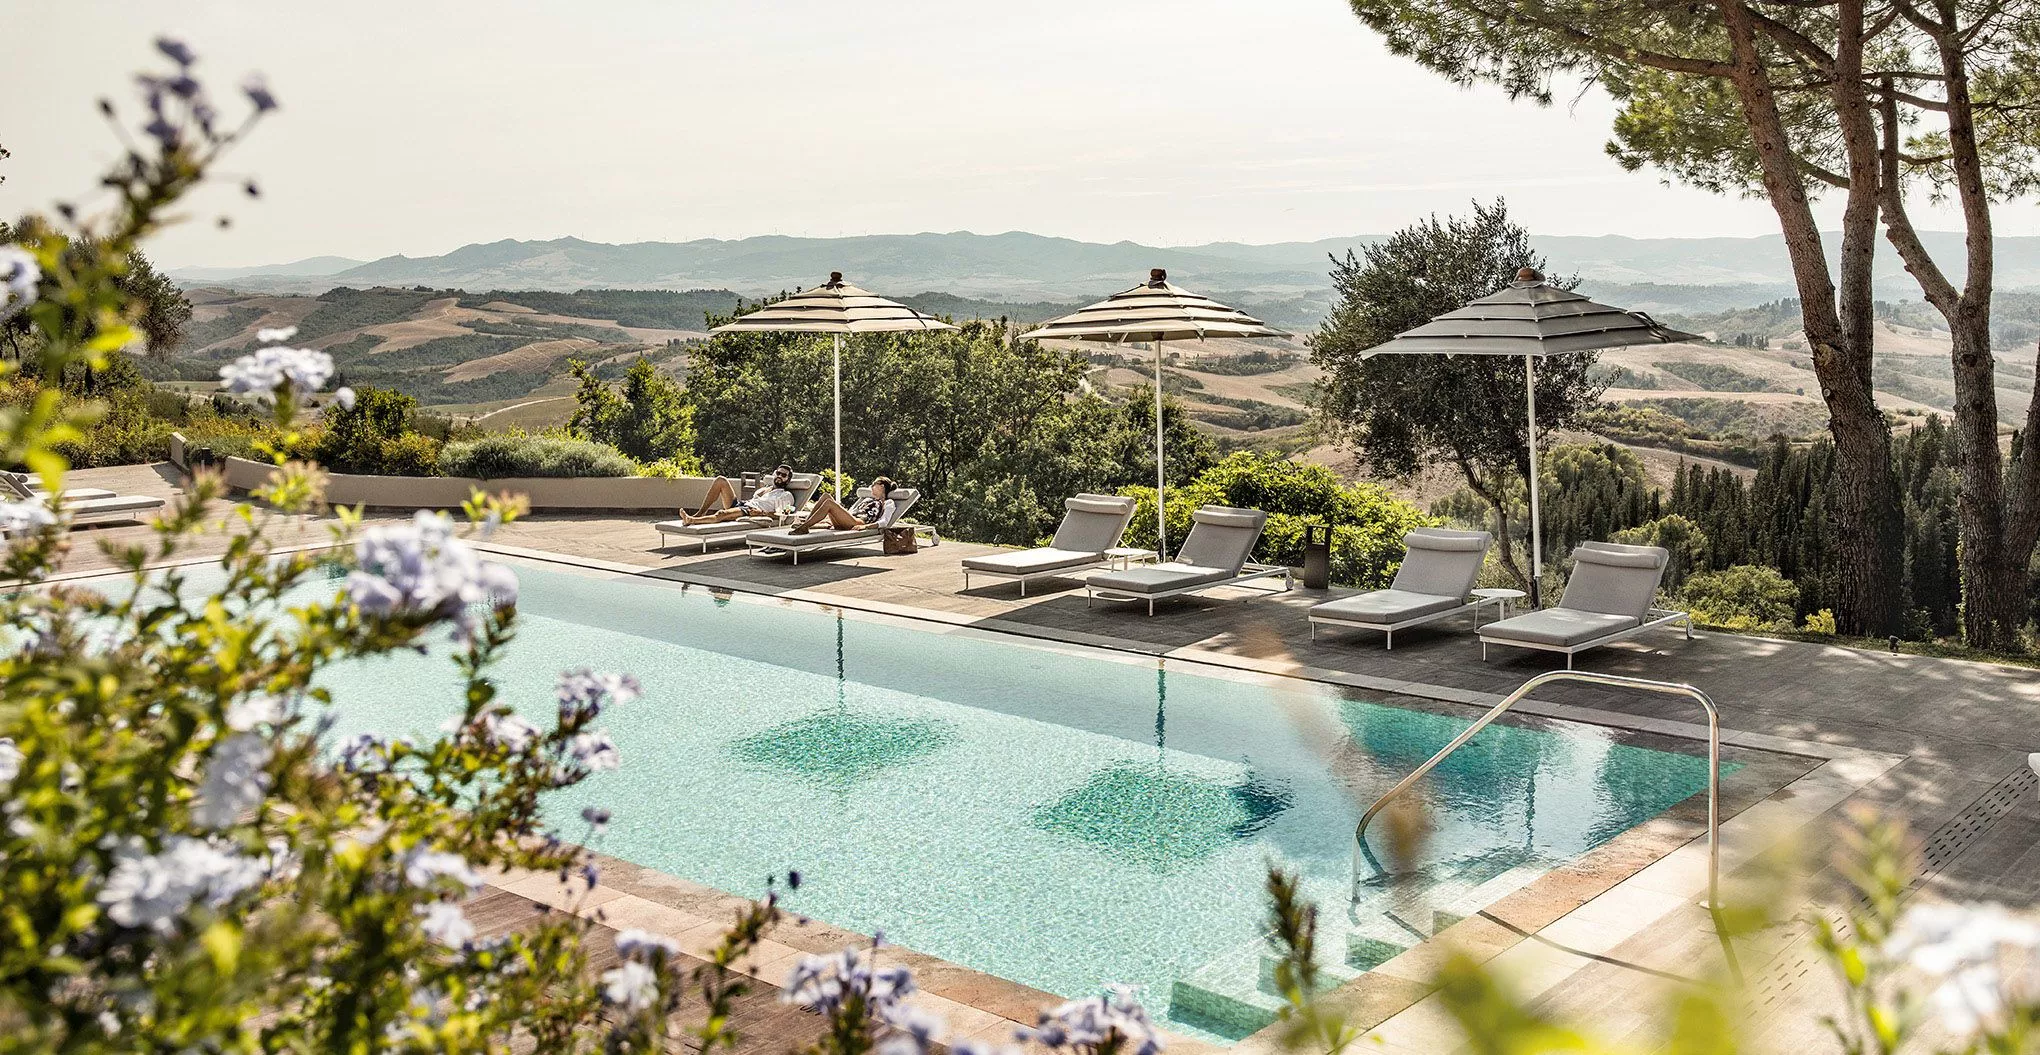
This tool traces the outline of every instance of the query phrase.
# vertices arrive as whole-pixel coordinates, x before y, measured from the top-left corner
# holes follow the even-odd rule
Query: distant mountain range
[[[365,262],[330,256],[260,267],[172,269],[171,276],[188,285],[221,285],[250,291],[317,292],[337,285],[529,290],[725,288],[753,296],[815,284],[837,269],[857,285],[896,296],[934,290],[991,301],[1033,302],[1097,299],[1144,279],[1150,267],[1167,267],[1173,279],[1198,290],[1239,292],[1258,300],[1329,302],[1329,260],[1375,241],[1375,235],[1259,245],[1225,242],[1179,247],[1152,247],[1126,241],[1102,244],[1016,232],[994,235],[954,232],[826,238],[779,236],[613,245],[570,238],[473,244],[433,257],[392,256]],[[1716,310],[1792,295],[1791,277],[1781,238],[1646,238],[1544,235],[1531,239],[1559,274],[1580,274],[1588,292],[1612,298],[1620,292],[1643,310]],[[1998,239],[1999,287],[2040,287],[2040,236]],[[1919,293],[1893,253],[1885,251],[1876,267],[1880,296],[1918,300]],[[1960,234],[1931,231],[1924,236],[1935,256],[1959,276],[1963,256]]]

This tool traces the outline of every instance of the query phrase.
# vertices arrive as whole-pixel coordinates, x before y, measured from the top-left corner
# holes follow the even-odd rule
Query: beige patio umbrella
[[[1155,410],[1157,478],[1158,556],[1166,561],[1165,462],[1162,408],[1163,341],[1203,340],[1208,337],[1280,337],[1288,335],[1237,309],[1169,284],[1165,269],[1155,268],[1147,282],[1071,314],[1050,321],[1020,336],[1024,339],[1058,339],[1110,343],[1149,342],[1155,354]]]
[[[765,332],[830,334],[832,338],[835,491],[839,502],[842,497],[841,437],[841,353],[845,334],[889,332],[954,330],[958,327],[843,282],[841,272],[832,272],[827,283],[798,293],[709,331],[712,335]]]
[[[1533,608],[1541,603],[1541,533],[1535,414],[1535,360],[1546,356],[1646,344],[1705,339],[1665,327],[1645,314],[1599,304],[1578,293],[1550,286],[1536,269],[1523,268],[1509,286],[1398,335],[1362,354],[1419,354],[1521,356],[1525,362],[1528,428],[1531,565],[1530,597]]]

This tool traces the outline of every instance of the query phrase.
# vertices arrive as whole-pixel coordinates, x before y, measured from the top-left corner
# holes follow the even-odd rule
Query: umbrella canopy
[[[832,335],[835,491],[839,502],[842,496],[841,437],[841,355],[843,335],[861,333],[954,330],[958,327],[843,282],[841,272],[831,272],[828,283],[795,294],[710,331],[712,335],[767,332],[823,333]]]
[[[1704,339],[1661,326],[1647,315],[1599,304],[1575,292],[1553,288],[1534,270],[1524,269],[1515,281],[1498,292],[1441,315],[1370,350],[1367,354],[1412,354],[1542,356],[1637,345]]]
[[[795,294],[711,330],[712,334],[755,332],[788,332],[840,334],[926,330],[953,330],[957,328],[941,320],[844,282],[840,272],[832,272],[827,283]]]
[[[1532,606],[1540,603],[1541,533],[1535,423],[1535,360],[1546,356],[1638,345],[1705,339],[1665,327],[1645,314],[1599,304],[1580,294],[1550,286],[1539,272],[1525,267],[1509,286],[1402,333],[1364,354],[1417,354],[1519,356],[1525,359],[1530,465],[1528,485],[1531,511]]]
[[[1289,336],[1240,310],[1168,283],[1165,269],[1151,269],[1149,281],[1073,313],[1047,322],[1021,336],[1025,339],[1059,339],[1107,343],[1150,342],[1155,352],[1155,408],[1157,479],[1158,555],[1166,560],[1165,479],[1162,408],[1162,342],[1225,337],[1253,338]]]
[[[1276,337],[1289,336],[1242,311],[1168,283],[1165,269],[1152,269],[1149,281],[1065,316],[1050,321],[1021,336],[1027,339],[1066,339],[1109,343],[1201,340],[1210,337]]]

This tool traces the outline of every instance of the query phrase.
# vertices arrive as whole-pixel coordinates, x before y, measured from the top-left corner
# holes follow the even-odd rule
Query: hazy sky
[[[1511,103],[1492,87],[1463,90],[1385,51],[1339,0],[1041,0],[1020,4],[686,0],[237,2],[0,0],[9,33],[46,46],[13,47],[0,71],[0,142],[15,154],[0,166],[0,215],[81,197],[118,149],[92,109],[96,97],[132,98],[127,73],[149,62],[155,33],[177,33],[202,55],[201,70],[238,113],[240,78],[264,71],[284,106],[231,161],[266,189],[260,204],[222,193],[203,200],[205,216],[230,207],[239,222],[227,232],[197,222],[161,237],[155,254],[170,266],[268,264],[313,255],[435,255],[469,242],[573,236],[607,242],[749,236],[1021,230],[1093,240],[1172,244],[1298,240],[1388,231],[1422,215],[1501,195],[1531,231],[1556,234],[1757,235],[1776,229],[1767,204],[1663,186],[1652,173],[1624,174],[1603,152],[1612,107],[1595,95],[1570,108]],[[2040,210],[2027,203],[2000,209],[2000,233],[2040,234]],[[1922,226],[1955,227],[1945,213],[1928,209]],[[89,39],[104,61],[79,62]]]

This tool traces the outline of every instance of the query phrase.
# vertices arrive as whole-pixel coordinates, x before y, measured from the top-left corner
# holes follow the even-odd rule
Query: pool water
[[[738,894],[760,894],[768,877],[798,868],[805,882],[789,903],[798,912],[1063,996],[1091,995],[1106,983],[1132,983],[1173,1028],[1212,1038],[1236,1038],[1267,1022],[1274,1006],[1262,975],[1263,877],[1271,862],[1301,871],[1307,893],[1324,905],[1321,943],[1334,980],[1365,969],[1454,917],[1705,789],[1704,758],[1628,746],[1596,727],[1490,727],[1425,781],[1434,829],[1425,850],[1434,897],[1422,919],[1383,900],[1347,922],[1354,824],[1362,807],[1466,727],[1470,718],[1371,704],[1310,683],[1233,676],[1192,665],[1042,646],[995,635],[838,614],[818,607],[725,598],[654,582],[594,577],[522,565],[517,636],[497,674],[502,699],[536,723],[551,721],[556,672],[581,665],[636,674],[645,698],[604,713],[624,765],[557,794],[547,805],[562,831],[577,831],[583,805],[610,809],[614,820],[597,849],[642,865]],[[456,706],[459,680],[443,651],[352,662],[323,674],[340,714],[336,734],[434,735]]]

